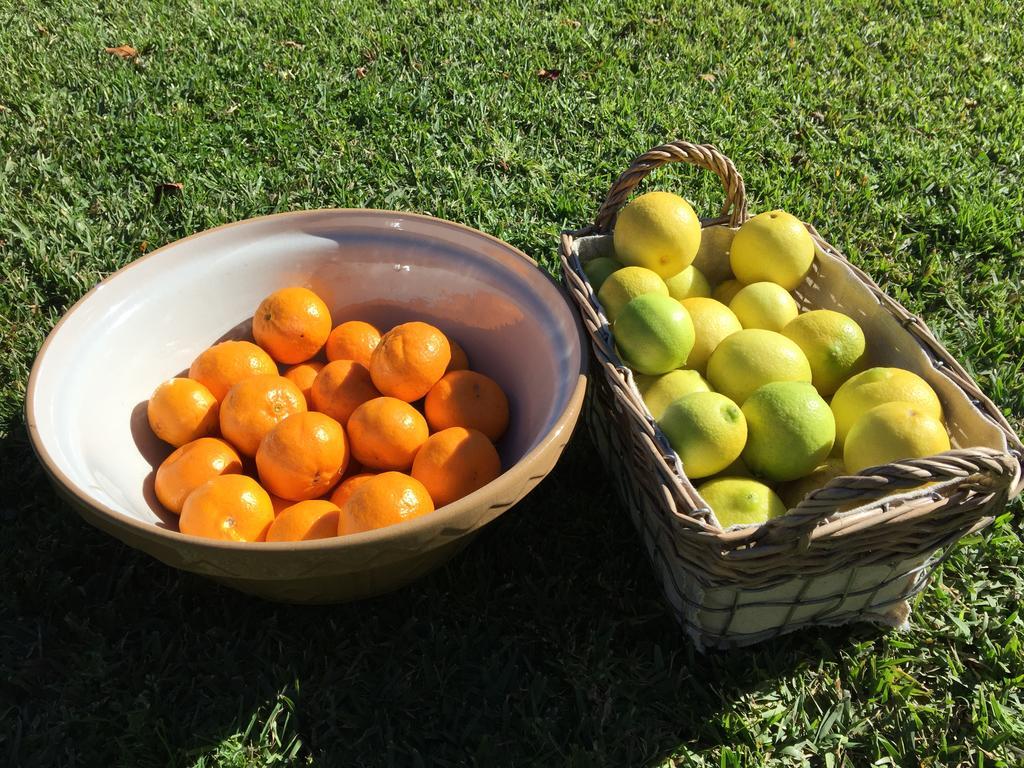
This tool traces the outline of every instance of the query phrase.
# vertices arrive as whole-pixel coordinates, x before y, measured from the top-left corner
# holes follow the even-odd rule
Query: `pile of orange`
[[[463,348],[434,326],[421,322],[403,323],[383,333],[369,323],[351,320],[334,327],[326,303],[306,287],[287,287],[263,299],[253,318],[253,341],[223,341],[203,351],[192,364],[187,378],[173,378],[157,387],[148,403],[148,418],[155,435],[176,448],[157,469],[154,488],[161,505],[178,516],[181,533],[232,541],[294,541],[352,534],[399,523],[427,514],[486,485],[502,472],[495,444],[509,426],[509,403],[497,382],[471,369]]]

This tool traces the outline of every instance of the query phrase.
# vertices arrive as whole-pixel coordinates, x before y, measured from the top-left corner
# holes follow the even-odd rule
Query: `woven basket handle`
[[[929,483],[958,480],[957,488],[962,490],[965,482],[972,482],[981,492],[992,493],[1002,490],[1008,492],[1019,480],[1021,464],[1010,454],[988,448],[978,447],[954,450],[926,458],[906,460],[865,470],[862,474],[837,477],[820,489],[812,492],[795,508],[774,522],[777,533],[788,538],[807,536],[821,522],[835,513],[838,507],[856,507]],[[975,511],[979,518],[984,516],[988,505]]]
[[[626,171],[613,183],[597,216],[595,226],[598,231],[607,232],[611,230],[618,212],[639,183],[652,171],[664,165],[675,162],[685,162],[718,174],[724,188],[726,197],[720,214],[723,219],[728,218],[729,226],[737,226],[747,218],[745,190],[743,180],[730,159],[711,144],[696,145],[679,139],[652,149],[637,157]]]

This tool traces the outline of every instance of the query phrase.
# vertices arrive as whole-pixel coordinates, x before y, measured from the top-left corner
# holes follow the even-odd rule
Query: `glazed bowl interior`
[[[512,423],[498,446],[506,472],[531,452],[563,421],[581,376],[579,333],[573,316],[554,283],[532,263],[508,245],[474,230],[428,217],[377,211],[338,210],[301,212],[251,220],[211,230],[173,244],[137,262],[100,284],[66,315],[41,352],[30,383],[29,418],[34,443],[49,471],[72,495],[104,511],[163,528],[175,528],[175,519],[161,510],[152,491],[152,472],[171,449],[152,436],[145,417],[145,403],[157,383],[186,371],[199,352],[221,339],[247,337],[253,310],[264,296],[286,285],[307,285],[326,300],[335,322],[363,318],[383,329],[414,319],[435,324],[465,347],[472,368],[495,378],[508,393]]]

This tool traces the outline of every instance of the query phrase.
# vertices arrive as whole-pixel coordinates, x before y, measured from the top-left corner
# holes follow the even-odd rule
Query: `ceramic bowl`
[[[464,226],[421,215],[369,210],[319,210],[274,215],[230,224],[188,237],[147,255],[98,284],[63,317],[43,345],[31,372],[26,407],[32,446],[59,492],[91,523],[173,567],[207,576],[248,593],[288,602],[336,602],[380,594],[407,583],[446,561],[469,542],[475,532],[519,501],[553,468],[571,435],[581,407],[586,381],[580,327],[557,285],[524,254],[500,240]],[[160,381],[185,372],[198,353],[218,340],[247,337],[253,311],[264,296],[286,285],[306,285],[325,299],[335,323],[359,318],[385,328],[414,319],[435,324],[465,347],[473,368],[495,378],[507,392],[511,405],[511,425],[498,446],[505,472],[487,486],[422,518],[352,536],[296,543],[226,543],[180,534],[174,516],[162,511],[152,490],[154,470],[171,449],[149,432],[144,403]]]

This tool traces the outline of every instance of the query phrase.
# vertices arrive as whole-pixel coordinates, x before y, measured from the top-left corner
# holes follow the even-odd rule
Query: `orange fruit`
[[[432,434],[416,454],[410,475],[422,483],[437,506],[441,507],[467,495],[487,484],[501,474],[501,462],[497,452],[489,438],[478,430],[459,427],[452,427]]]
[[[477,372],[465,370],[449,372],[428,392],[424,405],[425,415],[432,431],[438,431],[457,426],[479,430],[494,442],[506,432],[509,422],[509,403],[504,391],[493,379]]]
[[[325,303],[313,292],[306,288],[295,286],[277,290],[262,301],[253,317],[253,334],[257,343],[279,362],[287,364],[300,363],[314,356],[326,342],[331,332],[332,324],[329,311]]]
[[[270,496],[255,480],[245,475],[229,474],[212,478],[195,489],[186,499],[179,520],[179,530],[185,534],[229,541],[263,541],[274,518],[274,514]]]
[[[357,407],[366,402],[380,396],[372,381],[369,372],[363,364],[348,359],[329,362],[319,373],[311,389],[311,404],[314,410],[327,414],[346,427],[350,417]]]
[[[151,429],[162,440],[177,447],[202,437],[216,434],[218,425],[218,402],[209,389],[199,382],[189,378],[174,378],[160,384],[153,393],[147,404],[147,416]]]
[[[351,476],[345,479],[335,488],[330,497],[330,501],[340,508],[356,489],[368,480],[377,475],[377,473],[362,473]]]
[[[329,416],[315,412],[305,412],[292,415],[272,428],[262,440],[256,453],[256,464],[260,481],[270,493],[288,500],[301,501],[316,498],[325,494],[338,482],[345,470],[349,457],[348,441],[341,425]]]
[[[282,498],[272,494],[269,494],[270,496],[275,517],[281,514],[282,511],[290,506],[294,505],[296,502]]]
[[[409,402],[422,398],[443,375],[451,359],[451,346],[443,333],[433,326],[420,322],[410,322],[396,326],[384,335],[372,355],[369,368],[373,382],[377,389],[385,395]]]
[[[339,509],[334,503],[322,500],[307,500],[293,504],[280,512],[268,529],[265,540],[269,542],[313,540],[338,536]]]
[[[362,404],[352,413],[347,426],[353,455],[364,467],[381,470],[407,470],[412,464],[416,452],[429,436],[428,425],[422,414],[411,405],[394,397],[380,397]]]
[[[423,484],[408,475],[397,472],[385,472],[372,478],[357,488],[340,509],[338,535],[348,535],[400,523],[434,511],[433,501]]]
[[[326,342],[325,351],[328,361],[349,360],[360,363],[364,366],[368,367],[374,350],[381,340],[381,335],[377,328],[370,324],[362,321],[347,321],[339,325],[332,330]]]
[[[299,388],[303,395],[308,407],[311,403],[310,396],[310,389],[317,375],[324,368],[324,363],[314,360],[308,360],[308,361],[291,366],[284,371],[282,375],[291,381]]]
[[[453,339],[449,335],[448,339],[451,349],[451,359],[445,372],[456,370],[468,370],[470,367],[467,355],[463,348]]]
[[[246,379],[234,385],[226,395],[220,408],[220,422],[221,434],[245,456],[254,456],[262,439],[274,426],[290,416],[307,410],[306,401],[297,385],[285,377],[277,375],[262,375]]]
[[[240,457],[230,445],[217,438],[203,437],[176,448],[160,465],[155,474],[155,492],[159,501],[169,511],[179,515],[190,493],[209,480],[220,475],[241,473],[243,469]]]
[[[203,384],[218,401],[222,401],[228,391],[232,386],[245,378],[263,374],[278,374],[277,365],[264,350],[249,341],[226,341],[214,345],[202,352],[193,362],[189,371],[189,377]]]

